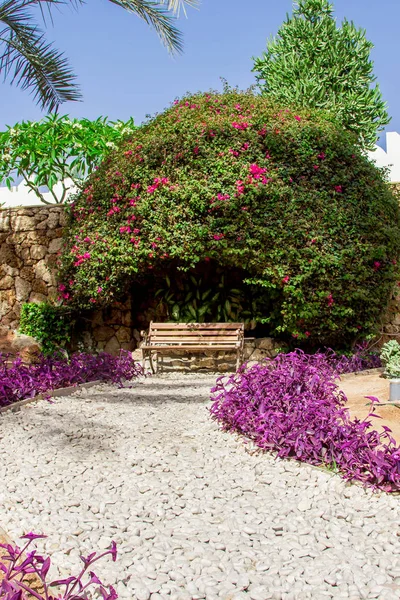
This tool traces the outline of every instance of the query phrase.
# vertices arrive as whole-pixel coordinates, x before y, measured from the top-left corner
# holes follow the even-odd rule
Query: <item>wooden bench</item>
[[[188,352],[221,351],[236,351],[236,369],[240,366],[243,361],[244,337],[244,323],[157,323],[151,322],[142,348],[142,363],[144,369],[146,356],[149,357],[151,369],[155,373],[152,357],[152,353],[160,353],[167,354],[172,350],[184,350]]]

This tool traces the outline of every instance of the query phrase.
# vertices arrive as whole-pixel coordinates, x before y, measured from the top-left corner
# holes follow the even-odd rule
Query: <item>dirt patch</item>
[[[30,574],[24,578],[24,581],[34,590],[38,593],[44,592],[41,583],[35,574]],[[13,542],[8,536],[0,526],[0,544],[13,544]],[[0,548],[0,560],[7,555],[7,551],[3,548]],[[4,573],[0,569],[0,583],[4,577]],[[30,600],[34,600],[34,596],[28,594],[27,597]],[[8,561],[4,563],[8,566]]]
[[[346,376],[343,381],[339,381],[339,387],[345,394],[348,400],[347,407],[350,411],[352,417],[356,417],[362,420],[367,416],[371,409],[370,402],[365,396],[374,396],[384,403],[389,401],[389,381],[376,372],[371,372],[363,375]],[[386,425],[392,430],[393,436],[400,445],[400,408],[385,405],[387,406],[380,406],[375,409],[375,414],[382,418],[378,419],[371,417],[375,429],[382,432],[382,426]]]

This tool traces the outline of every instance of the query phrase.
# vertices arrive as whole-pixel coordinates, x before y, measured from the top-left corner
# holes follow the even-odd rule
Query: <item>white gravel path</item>
[[[345,484],[338,476],[314,468],[255,453],[234,435],[222,433],[208,415],[209,391],[216,378],[210,375],[173,375],[150,378],[128,389],[98,386],[49,403],[43,401],[0,416],[0,523],[14,540],[25,531],[44,532],[50,537],[43,544],[62,575],[70,574],[71,567],[78,567],[80,554],[107,547],[113,538],[118,543],[119,557],[116,564],[107,559],[98,564],[97,573],[109,583],[116,582],[121,600],[270,599],[400,599],[400,576],[399,497],[372,493],[358,486]]]

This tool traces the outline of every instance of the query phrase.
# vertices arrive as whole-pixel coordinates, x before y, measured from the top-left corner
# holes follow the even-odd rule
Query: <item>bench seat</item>
[[[144,368],[146,356],[148,356],[153,373],[155,372],[151,353],[167,353],[174,350],[191,352],[218,351],[236,351],[236,368],[240,366],[243,361],[244,339],[244,323],[157,323],[151,322],[144,344],[141,348],[142,352],[142,362]]]

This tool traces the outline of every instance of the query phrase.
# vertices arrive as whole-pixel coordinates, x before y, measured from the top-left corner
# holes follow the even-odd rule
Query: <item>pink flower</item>
[[[318,159],[323,160],[325,160],[326,156],[327,155],[323,152],[322,152],[318,155]]]
[[[313,167],[316,171],[317,170],[319,169],[319,165],[313,165]]]
[[[224,234],[214,234],[213,237],[214,240],[218,241],[224,238]]]
[[[123,153],[125,154],[123,155],[127,156],[131,156],[133,154],[132,150],[129,150]]]
[[[92,298],[90,298],[89,302],[94,303],[96,303],[96,299]]]
[[[235,121],[235,122],[232,123],[232,126],[236,129],[241,130],[245,130],[251,125],[247,122],[244,122],[240,123]]]
[[[130,226],[123,226],[119,228],[120,233],[130,233],[131,231],[131,230]]]
[[[74,280],[69,280],[69,284],[71,288],[74,284]]]
[[[342,193],[343,192],[343,188],[342,185],[336,185],[335,187],[335,191],[338,193]]]
[[[230,199],[230,196],[227,194],[223,195],[225,194],[218,193],[217,197],[218,199],[218,200],[222,201]]]
[[[375,271],[378,271],[379,270],[381,266],[381,262],[379,261],[374,261],[374,262],[373,266]]]
[[[154,242],[153,242],[150,244],[153,249],[157,248],[159,246]]]
[[[298,121],[300,122],[302,120],[300,116],[296,115],[294,118]]]
[[[97,292],[99,295],[103,290],[103,288],[102,287],[98,287]]]
[[[66,287],[65,285],[61,284],[58,287],[59,291],[61,292],[65,291]]]
[[[246,151],[249,147],[250,146],[249,142],[246,142],[243,144],[241,149],[244,151]]]
[[[194,149],[194,151],[193,151],[195,155],[198,155],[199,151],[199,147],[197,145]]]
[[[287,284],[289,282],[290,278],[289,276],[285,276],[282,280],[283,285],[284,284]]]
[[[317,240],[314,238],[311,240],[311,244],[315,244]]]
[[[239,152],[230,148],[229,151],[229,153],[236,157],[239,156]]]
[[[91,242],[91,241],[90,237],[85,237],[83,241],[86,242]]]
[[[85,252],[83,256],[84,259],[90,259],[91,255],[89,252]]]
[[[237,180],[236,182],[236,186],[237,190],[236,195],[237,196],[243,195],[245,190],[244,184],[242,180]]]
[[[333,293],[330,293],[327,298],[327,302],[329,307],[330,307],[334,304],[334,300],[332,294]]]
[[[306,331],[305,334],[306,337],[308,337],[312,334],[308,331]]]
[[[271,157],[268,151],[265,153],[265,158],[268,159],[272,158]]]
[[[252,176],[256,179],[260,179],[261,177],[267,170],[268,169],[260,167],[256,164],[251,164],[250,167],[250,172]]]

